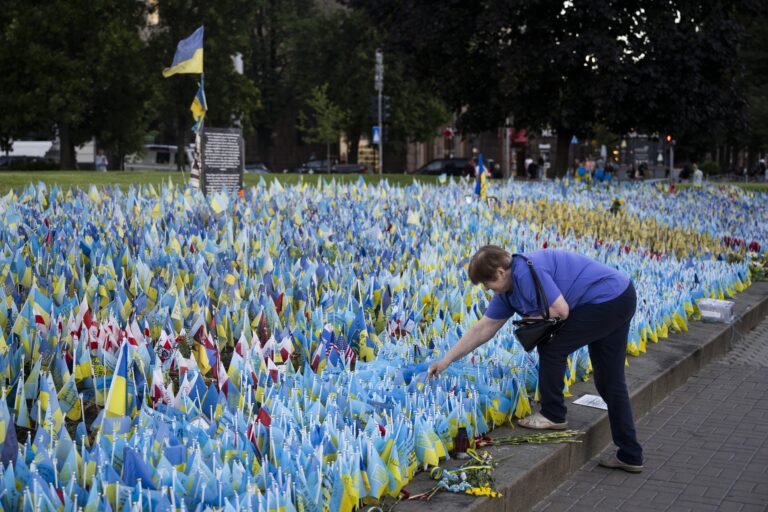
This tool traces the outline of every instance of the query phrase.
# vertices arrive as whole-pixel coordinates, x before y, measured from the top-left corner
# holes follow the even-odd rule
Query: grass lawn
[[[30,183],[36,183],[41,181],[47,184],[57,184],[65,188],[74,187],[86,188],[90,185],[118,185],[126,187],[132,184],[148,184],[159,185],[169,179],[178,184],[182,183],[183,179],[182,174],[177,172],[147,171],[128,171],[124,172],[116,171],[105,172],[85,171],[1,171],[0,176],[0,194],[5,194],[12,188],[18,189]],[[328,175],[308,175],[274,173],[266,175],[245,174],[244,181],[246,186],[256,185],[262,175],[267,182],[276,179],[285,184],[294,184],[301,180],[310,183],[317,183],[321,177],[325,180],[329,179]],[[401,174],[386,174],[382,177],[375,175],[362,175],[368,183],[377,183],[383,179],[387,179],[391,184],[409,185],[414,179],[427,183],[437,183],[437,178],[432,176],[413,176]],[[359,175],[354,174],[332,175],[338,181],[353,181],[358,179]],[[188,178],[189,174],[185,173],[184,178]]]

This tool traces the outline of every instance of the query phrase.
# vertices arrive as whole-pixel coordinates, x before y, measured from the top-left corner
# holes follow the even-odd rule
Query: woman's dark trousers
[[[632,283],[619,297],[603,303],[583,305],[573,309],[557,334],[552,340],[537,347],[540,356],[539,377],[539,390],[541,401],[541,413],[549,420],[557,423],[565,421],[566,410],[563,394],[565,372],[568,355],[584,345],[588,345],[596,388],[607,405],[613,441],[619,447],[618,458],[627,464],[642,465],[642,448],[638,442],[624,372],[627,342],[631,319],[636,310],[636,293]]]

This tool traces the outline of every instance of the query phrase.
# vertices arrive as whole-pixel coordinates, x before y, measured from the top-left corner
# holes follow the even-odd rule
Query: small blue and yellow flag
[[[125,416],[127,412],[128,393],[127,392],[128,370],[128,342],[123,342],[120,349],[115,369],[106,401],[105,409],[107,418],[112,418]]]
[[[203,45],[204,27],[200,26],[192,35],[178,43],[171,67],[163,69],[163,76],[167,78],[172,75],[184,73],[188,74],[193,73],[203,73]]]
[[[192,128],[192,131],[196,132],[200,131],[207,108],[207,104],[204,89],[203,77],[201,76],[199,87],[194,99],[190,107],[191,112],[195,122]]]

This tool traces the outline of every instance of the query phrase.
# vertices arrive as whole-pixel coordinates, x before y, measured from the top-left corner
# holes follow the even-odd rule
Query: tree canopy
[[[511,118],[515,126],[535,131],[549,127],[558,133],[558,172],[563,173],[570,136],[589,137],[598,127],[619,135],[635,130],[647,133],[670,133],[693,153],[721,141],[741,141],[754,150],[765,149],[768,135],[768,93],[766,89],[766,9],[759,0],[559,0],[405,1],[347,0],[339,4],[300,0],[222,0],[214,3],[197,0],[45,0],[31,4],[20,0],[0,0],[0,141],[6,142],[33,132],[60,136],[62,169],[74,167],[74,147],[93,138],[113,155],[113,166],[119,166],[123,155],[139,148],[149,133],[185,143],[191,138],[189,109],[199,77],[179,74],[164,80],[159,72],[171,62],[177,42],[205,24],[205,85],[210,107],[205,121],[208,126],[240,124],[247,135],[255,134],[259,153],[266,157],[273,146],[287,142],[274,139],[281,126],[297,126],[299,112],[305,110],[317,85],[327,84],[326,99],[347,113],[342,127],[351,144],[350,159],[355,160],[359,139],[370,133],[375,49],[382,48],[385,58],[384,94],[391,97],[392,112],[385,131],[390,153],[402,150],[406,142],[430,140],[452,117],[465,135],[495,129]],[[239,53],[245,72],[239,75],[231,61]]]
[[[621,134],[637,128],[646,132],[673,131],[681,138],[712,135],[745,122],[743,95],[736,85],[741,69],[739,59],[744,30],[738,19],[739,12],[758,8],[752,0],[734,2],[673,0],[597,0],[564,2],[560,0],[489,0],[478,2],[405,1],[396,5],[369,0],[352,0],[352,4],[368,12],[387,32],[387,44],[402,55],[409,72],[428,81],[459,115],[459,127],[466,132],[476,132],[500,126],[510,116],[518,126],[535,129],[549,126],[558,132],[558,173],[564,173],[568,146],[572,134],[587,135],[598,122]]]

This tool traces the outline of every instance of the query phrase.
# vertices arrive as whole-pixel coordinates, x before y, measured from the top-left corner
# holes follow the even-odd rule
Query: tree
[[[328,172],[331,172],[331,162],[330,145],[338,141],[342,133],[343,127],[347,120],[348,116],[346,112],[329,100],[327,95],[328,85],[324,84],[313,89],[311,97],[307,101],[307,106],[312,110],[312,121],[302,110],[299,114],[299,128],[307,142],[315,143],[326,143]]]
[[[557,133],[556,156],[553,172],[561,176],[567,168],[569,146],[573,135],[588,136],[594,124],[605,119],[613,104],[627,92],[619,74],[630,57],[626,52],[625,38],[634,14],[639,8],[638,1],[599,0],[590,2],[568,3],[552,0],[534,3],[518,0],[510,2],[493,1],[480,20],[487,26],[487,35],[480,44],[503,70],[497,93],[508,111],[514,115],[515,124],[535,129],[551,126]],[[497,9],[497,17],[491,14]]]
[[[113,0],[50,0],[33,4],[14,0],[3,0],[0,8],[3,25],[8,28],[0,37],[0,64],[4,72],[0,78],[0,132],[6,137],[20,137],[31,131],[49,132],[52,138],[57,133],[60,143],[60,164],[62,169],[76,168],[75,147],[89,140],[94,136],[116,156],[112,161],[121,163],[123,153],[137,148],[144,130],[147,92],[144,47],[140,32],[145,22],[146,2]]]
[[[3,71],[0,86],[2,93],[2,125],[7,135],[18,136],[30,129],[58,131],[61,147],[61,167],[67,169],[75,168],[75,145],[85,142],[91,134],[87,131],[91,93],[93,85],[92,69],[94,42],[94,20],[100,20],[102,2],[51,0],[31,4],[18,0],[4,0],[0,9],[5,19],[0,56]]]
[[[206,126],[228,126],[240,123],[246,134],[254,131],[253,114],[261,107],[259,91],[252,79],[235,71],[232,56],[239,52],[246,63],[250,61],[251,55],[249,40],[255,10],[249,0],[224,0],[213,3],[199,0],[157,0],[159,23],[151,33],[151,50],[156,79],[154,103],[157,107],[159,124],[173,130],[178,148],[184,147],[191,136],[190,129],[193,123],[189,108],[196,92],[199,75],[174,75],[166,79],[161,78],[161,70],[170,65],[178,42],[187,37],[201,25],[205,25],[204,56],[205,85],[208,110],[206,117]],[[180,158],[179,166],[184,165]]]
[[[635,29],[628,45],[632,58],[623,66],[622,79],[626,90],[616,108],[606,113],[612,125],[624,128],[635,126],[646,131],[672,134],[677,143],[676,152],[684,157],[696,158],[721,139],[745,127],[747,110],[744,97],[738,86],[742,70],[743,27],[739,20],[739,13],[754,11],[754,3],[750,0],[723,2],[719,0],[676,0],[668,2],[646,0],[640,3],[644,10],[633,18]]]
[[[695,133],[709,134],[726,125],[740,123],[743,103],[733,84],[738,71],[740,28],[734,21],[736,12],[751,1],[725,2],[718,0],[595,0],[588,2],[564,2],[560,0],[489,0],[482,2],[405,1],[395,4],[366,0],[351,0],[352,5],[363,9],[387,31],[386,45],[401,54],[409,74],[434,90],[459,115],[459,127],[465,132],[494,129],[512,114],[516,125],[531,129],[554,128],[558,134],[555,172],[561,175],[566,169],[569,143],[573,135],[588,135],[592,125],[600,122],[616,133],[626,133],[631,127],[652,130],[674,130],[682,137]]]
[[[139,27],[144,25],[147,13],[145,2],[118,2],[121,13],[105,21],[95,36],[98,49],[93,62],[92,119],[92,131],[98,146],[109,151],[112,168],[122,170],[126,154],[141,150],[147,126],[155,113],[151,102],[152,76],[147,45],[140,37]]]
[[[328,97],[349,113],[343,130],[350,144],[349,160],[356,163],[360,137],[370,133],[371,128],[378,120],[371,115],[372,100],[375,96],[374,85],[375,52],[383,38],[364,12],[341,9],[329,13],[307,17],[297,21],[288,44],[290,67],[289,80],[295,97],[305,98],[317,83],[328,83]],[[424,140],[433,136],[438,126],[450,118],[446,107],[429,89],[421,86],[407,75],[398,53],[385,54],[384,92],[391,99],[392,111],[385,132],[387,136],[384,141],[388,150],[401,151],[408,140]]]
[[[314,0],[260,0],[252,4],[253,24],[249,36],[249,45],[252,50],[246,60],[245,75],[252,80],[261,93],[262,108],[253,112],[251,117],[257,137],[258,154],[263,161],[271,161],[271,153],[275,143],[274,137],[281,125],[289,124],[293,126],[298,111],[306,95],[296,98],[295,89],[290,83],[291,66],[290,41],[292,37],[300,38],[303,34],[300,30],[300,19],[311,18],[317,14]],[[313,86],[323,81],[312,83]]]
[[[768,146],[768,86],[765,81],[768,74],[768,8],[762,6],[751,13],[742,14],[740,18],[746,32],[743,55],[744,72],[738,84],[739,89],[743,92],[748,106],[747,121],[746,125],[741,133],[731,133],[731,140],[741,139],[748,149],[750,160],[750,169],[754,165],[756,157],[760,154],[764,154]],[[721,166],[727,163],[723,157]]]
[[[293,92],[293,96],[303,102],[315,96],[317,84],[326,84],[325,90],[329,100],[342,108],[347,114],[342,128],[350,143],[350,161],[357,162],[357,150],[361,134],[369,132],[371,124],[370,108],[373,91],[373,57],[377,36],[362,14],[342,10],[296,19],[287,47],[289,62],[288,85]]]
[[[444,101],[413,79],[406,79],[404,67],[394,54],[393,58],[388,60],[385,90],[391,97],[392,105],[389,123],[389,129],[385,131],[386,136],[384,141],[390,154],[400,154],[405,152],[407,142],[425,142],[435,137],[438,132],[438,128],[451,120],[451,113]]]

